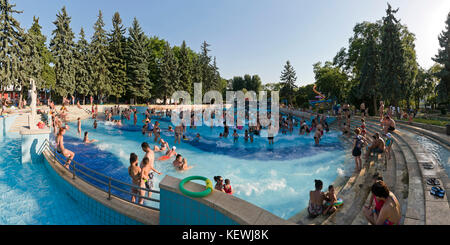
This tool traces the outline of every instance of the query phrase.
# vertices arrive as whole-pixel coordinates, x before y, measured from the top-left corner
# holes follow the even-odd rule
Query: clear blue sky
[[[197,52],[204,40],[211,44],[212,55],[216,56],[221,76],[228,79],[236,75],[259,74],[264,83],[278,82],[285,60],[290,60],[297,73],[297,85],[314,83],[312,64],[319,61],[331,60],[341,47],[347,47],[354,25],[363,21],[376,21],[384,16],[388,1],[372,0],[331,0],[311,1],[287,0],[109,0],[12,0],[23,13],[15,16],[21,23],[22,27],[29,28],[32,23],[33,16],[38,16],[45,35],[50,40],[57,12],[65,5],[72,20],[71,26],[77,37],[81,27],[85,29],[87,36],[91,37],[93,32],[92,27],[97,18],[98,11],[102,10],[107,30],[111,30],[111,19],[115,11],[119,11],[126,27],[130,27],[133,17],[137,17],[147,35],[159,37],[169,41],[173,45],[180,45],[183,40]],[[446,16],[450,10],[450,0],[389,0],[394,8],[400,8],[397,16],[416,36],[416,48],[419,64],[428,69],[433,63],[431,59],[437,52],[438,46],[437,36],[444,29]]]

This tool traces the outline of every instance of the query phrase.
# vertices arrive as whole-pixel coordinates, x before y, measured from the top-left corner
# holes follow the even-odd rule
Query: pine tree
[[[203,90],[203,94],[209,91],[214,89],[213,84],[213,71],[210,64],[211,62],[211,56],[207,53],[211,50],[207,48],[211,45],[204,41],[202,44],[201,48],[201,52],[199,58],[199,64],[198,64],[201,71],[201,78]]]
[[[288,60],[285,65],[280,78],[282,84],[282,88],[280,92],[281,97],[287,99],[289,104],[293,101],[294,95],[294,88],[296,87],[295,82],[297,80],[296,73],[289,60]]]
[[[129,35],[127,49],[127,74],[130,87],[129,89],[132,94],[132,97],[136,98],[140,98],[144,100],[151,98],[151,91],[153,84],[149,78],[149,60],[148,62],[149,55],[146,48],[147,42],[147,38],[143,32],[136,18],[135,17],[131,28],[129,28]]]
[[[447,106],[450,102],[450,12],[447,17],[445,30],[440,34],[438,38],[439,42],[441,48],[438,50],[438,54],[432,60],[442,65],[443,68],[437,73],[433,74],[440,79],[440,81],[437,87],[438,97],[438,102]]]
[[[39,18],[33,17],[33,23],[29,30],[27,34],[35,36],[36,41],[35,45],[39,54],[39,58],[40,62],[41,72],[37,82],[39,83],[38,87],[50,89],[49,88],[55,87],[55,73],[53,67],[50,66],[50,63],[55,63],[52,55],[47,47],[45,43],[47,38],[42,34],[41,30],[42,28],[39,23]]]
[[[161,59],[160,70],[160,83],[157,85],[160,92],[161,93],[157,95],[164,97],[164,102],[167,98],[171,98],[172,94],[179,88],[180,84],[180,75],[178,71],[178,62],[175,57],[173,52],[169,45],[166,45],[163,58]]]
[[[93,87],[95,94],[99,96],[100,100],[100,103],[102,103],[105,96],[109,96],[112,92],[112,87],[108,62],[108,57],[110,57],[108,47],[108,42],[106,32],[104,28],[103,16],[101,11],[99,11],[98,19],[94,25],[94,32],[90,46],[91,60],[91,76],[93,80]]]
[[[189,56],[188,49],[184,40],[180,48],[179,56],[178,61],[179,59],[179,64],[178,69],[179,67],[180,81],[180,89],[187,92],[192,96],[193,96],[192,72],[193,67],[192,66],[192,61]]]
[[[41,54],[39,49],[39,45],[43,42],[42,37],[35,32],[30,29],[25,36],[24,49],[24,61],[27,65],[24,67],[25,69],[27,79],[34,79],[37,89],[42,88],[44,84],[41,77],[42,68],[43,64],[41,62]],[[24,83],[24,87],[23,89],[27,90],[31,87],[29,83]],[[38,19],[34,18],[34,24],[36,24]]]
[[[405,75],[404,66],[404,51],[401,40],[400,25],[394,15],[398,10],[392,10],[391,6],[388,3],[388,8],[386,11],[386,17],[383,17],[383,25],[381,31],[381,43],[380,66],[381,70],[380,75],[380,91],[386,99],[390,101],[392,105],[396,106],[401,98],[402,92],[402,79]]]
[[[76,47],[75,53],[76,63],[76,90],[77,94],[81,95],[83,100],[83,104],[85,104],[85,96],[90,95],[94,95],[92,88],[93,86],[92,82],[92,78],[90,74],[90,59],[89,44],[85,37],[85,33],[83,28],[81,28],[78,41]]]
[[[113,28],[108,36],[109,36],[109,55],[108,59],[109,63],[109,68],[111,75],[112,93],[117,99],[117,101],[125,94],[127,85],[126,66],[125,54],[126,44],[126,39],[124,35],[126,31],[122,24],[122,20],[119,13],[117,11],[113,17],[112,21],[113,25]]]
[[[219,71],[219,68],[217,67],[216,58],[215,56],[213,59],[213,62],[211,68],[212,75],[211,82],[211,86],[210,84],[211,89],[216,90],[220,92],[222,92],[221,89],[221,79]]]
[[[73,40],[74,38],[74,34],[70,26],[71,19],[68,15],[64,6],[61,11],[57,15],[57,20],[53,22],[57,28],[52,33],[53,37],[50,43],[50,48],[55,60],[54,66],[56,78],[56,84],[54,89],[57,94],[65,98],[70,94],[73,95],[75,90],[75,63],[74,54],[75,44]]]
[[[25,38],[24,30],[20,27],[20,23],[11,15],[23,13],[14,9],[16,5],[11,3],[7,0],[0,0],[0,74],[0,84],[2,97],[7,86],[12,86],[16,87],[25,83],[26,74],[24,71],[24,51],[23,49]]]

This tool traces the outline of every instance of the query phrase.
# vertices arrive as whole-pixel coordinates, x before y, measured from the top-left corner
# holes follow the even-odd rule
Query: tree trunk
[[[378,115],[377,100],[376,96],[373,96],[373,100],[372,100],[374,108],[374,112],[375,112],[374,116]]]

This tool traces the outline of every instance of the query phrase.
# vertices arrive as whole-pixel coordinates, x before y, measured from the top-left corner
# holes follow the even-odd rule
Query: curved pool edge
[[[158,184],[161,192],[160,199],[160,224],[163,225],[296,225],[292,222],[281,218],[257,206],[237,197],[218,191],[214,191],[206,197],[200,198],[195,198],[184,195],[179,188],[180,179],[170,176],[165,176],[163,180]],[[191,191],[199,192],[204,190],[206,186],[192,182],[188,182],[184,186]]]
[[[72,174],[59,163],[51,151],[45,150],[43,153],[43,162],[53,178],[64,188],[69,195],[81,205],[88,209],[92,213],[108,223],[112,225],[142,225],[158,225],[160,215],[158,211],[153,210],[134,204],[125,201],[111,195],[111,200],[108,200],[108,194],[92,186],[79,178],[72,179]]]

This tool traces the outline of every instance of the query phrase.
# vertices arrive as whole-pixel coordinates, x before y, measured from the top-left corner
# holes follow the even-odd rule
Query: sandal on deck
[[[445,194],[445,191],[439,186],[435,186],[431,188],[430,194],[431,194],[438,197],[443,198]]]
[[[430,185],[436,186],[440,185],[439,179],[438,181],[436,178],[428,178],[426,181],[427,184]]]

